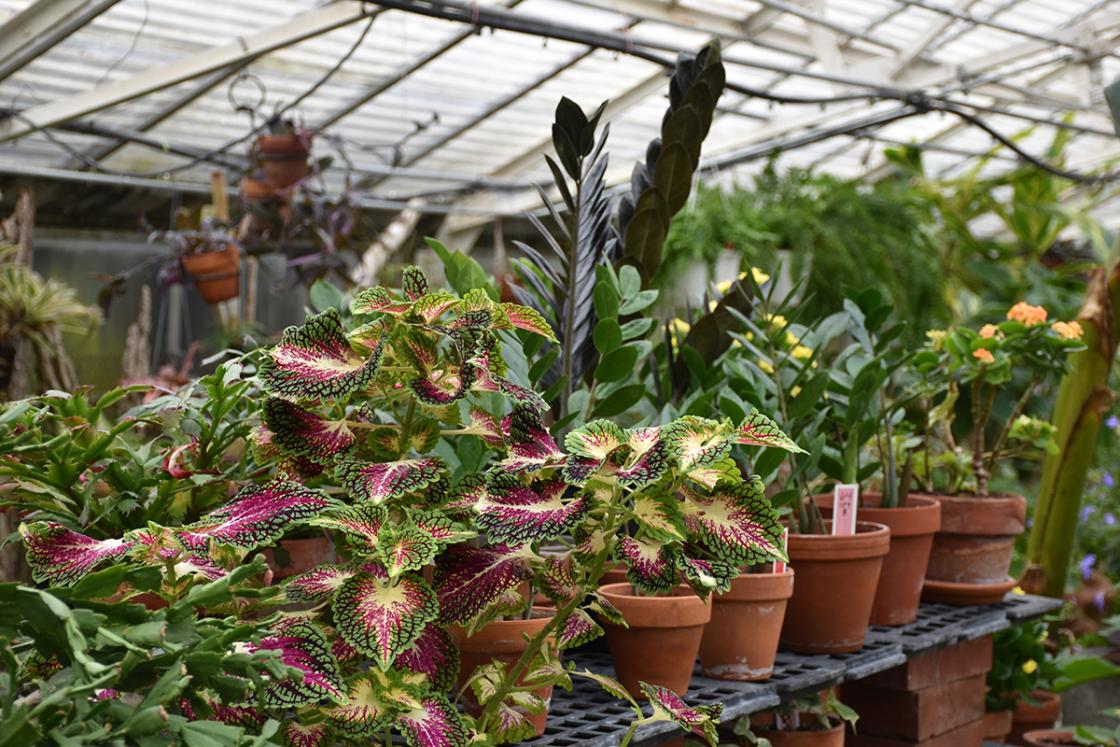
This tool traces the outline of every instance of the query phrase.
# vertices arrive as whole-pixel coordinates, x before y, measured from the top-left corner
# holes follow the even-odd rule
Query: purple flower
[[[1105,425],[1110,429],[1115,430],[1120,426],[1120,418],[1116,415],[1110,415],[1105,421]]]
[[[1094,604],[1101,613],[1104,613],[1106,604],[1105,595],[1105,591],[1099,591],[1094,595],[1093,602]]]
[[[1115,480],[1111,472],[1107,471],[1103,473],[1101,483],[1107,488],[1111,488],[1115,487]]]
[[[1095,554],[1090,553],[1085,555],[1083,559],[1079,562],[1079,566],[1082,577],[1084,580],[1088,580],[1097,558]]]
[[[1086,505],[1081,510],[1080,514],[1080,518],[1082,522],[1087,521],[1089,517],[1090,517],[1094,510],[1092,506]]]
[[[1109,512],[1104,515],[1104,520],[1105,524],[1111,526],[1116,523],[1116,516],[1111,512]]]
[[[1026,520],[1026,528],[1030,529],[1031,528],[1033,527],[1033,517],[1028,517]]]

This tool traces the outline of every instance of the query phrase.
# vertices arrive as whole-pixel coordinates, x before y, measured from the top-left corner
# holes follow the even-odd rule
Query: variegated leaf
[[[403,314],[410,310],[412,305],[411,301],[395,298],[389,290],[380,286],[362,290],[351,301],[350,308],[351,314],[370,314],[381,313],[395,315]]]
[[[666,473],[671,457],[671,449],[660,428],[653,427],[629,430],[627,433],[629,452],[624,462],[617,471],[616,476],[619,481],[634,487],[640,487],[657,481]]]
[[[588,609],[596,614],[605,621],[625,628],[627,624],[621,611],[605,597],[601,593],[596,592],[592,601],[588,604]]]
[[[683,416],[665,428],[665,434],[675,452],[681,470],[687,474],[694,469],[712,464],[722,459],[729,454],[731,446],[731,430],[729,424],[695,416]]]
[[[443,464],[437,457],[428,457],[419,459],[409,459],[390,462],[369,462],[348,458],[339,459],[335,469],[335,476],[354,499],[378,504],[412,493],[418,492],[437,481],[441,476]]]
[[[493,730],[493,738],[499,744],[512,744],[531,739],[535,734],[535,729],[530,719],[530,715],[524,710],[515,707],[507,702],[502,702],[497,709],[495,723]]]
[[[530,577],[530,560],[533,556],[527,546],[496,545],[479,548],[455,544],[438,557],[435,578],[435,587],[439,602],[441,620],[446,623],[466,623],[495,603],[507,592],[516,592],[519,585]]]
[[[717,728],[723,708],[722,703],[696,707],[688,706],[679,695],[664,687],[641,682],[640,686],[643,693],[649,700],[653,710],[653,719],[671,721],[684,730],[705,739],[714,747],[718,741]]]
[[[600,463],[605,462],[609,457],[628,443],[628,439],[626,433],[611,421],[601,419],[591,421],[583,426],[568,433],[565,439],[565,446],[569,454],[594,460]]]
[[[133,543],[123,539],[97,540],[54,522],[35,522],[20,525],[19,531],[26,548],[26,558],[34,578],[37,582],[63,586],[75,583],[104,562],[121,559],[130,549]]]
[[[406,572],[419,570],[424,566],[432,562],[438,550],[438,546],[435,540],[430,534],[415,526],[404,526],[402,527],[393,527],[391,531],[382,531],[377,544],[378,556],[391,578],[395,578]]]
[[[672,560],[666,548],[659,543],[635,539],[629,536],[622,536],[619,546],[620,552],[629,569],[627,575],[628,580],[640,589],[652,593],[664,592],[676,584],[676,575]]]
[[[671,495],[649,494],[639,494],[633,500],[633,515],[639,526],[650,536],[666,541],[686,541],[685,525],[677,499]]]
[[[251,646],[252,650],[268,650],[279,651],[281,663],[302,672],[302,681],[289,679],[269,684],[264,693],[264,704],[271,708],[293,708],[310,703],[317,703],[327,700],[337,703],[345,700],[338,664],[323,633],[310,623],[299,622],[285,626],[277,635],[263,638],[259,645]]]
[[[470,735],[457,709],[447,701],[444,696],[432,694],[422,698],[419,706],[400,716],[398,721],[400,730],[404,735],[409,747],[467,747],[470,740]]]
[[[687,526],[692,533],[700,537],[704,545],[715,557],[733,565],[756,564],[788,559],[782,547],[783,528],[777,512],[765,498],[761,481],[757,476],[739,485],[723,487],[708,496],[691,495],[682,503],[682,512]]]
[[[434,593],[422,579],[408,575],[394,580],[371,573],[361,573],[345,581],[335,596],[333,614],[336,627],[349,643],[371,657],[383,670],[392,665],[393,661],[419,637],[428,622],[436,618],[439,611]]]
[[[564,463],[565,455],[560,450],[537,411],[524,405],[517,405],[502,424],[508,440],[509,457],[498,464],[500,469],[512,472],[520,472],[560,466]]]
[[[417,399],[424,404],[435,407],[441,407],[456,402],[464,397],[476,379],[474,367],[468,365],[464,365],[456,371],[449,371],[433,370],[411,380],[408,385]]]
[[[496,391],[509,397],[516,402],[540,411],[548,410],[548,405],[540,394],[529,388],[519,385],[499,374],[479,366],[477,379],[471,386],[480,391]]]
[[[273,542],[294,526],[315,517],[334,504],[325,494],[305,487],[298,483],[282,480],[275,480],[262,486],[251,485],[239,492],[231,502],[213,511],[198,522],[185,528],[180,537],[185,543],[199,542],[204,546],[206,538],[220,543],[250,549]]]
[[[411,301],[415,301],[422,296],[429,292],[429,283],[423,271],[420,267],[413,265],[408,265],[402,269],[402,290],[406,298]]]
[[[575,675],[589,679],[599,684],[601,688],[611,696],[628,702],[634,709],[639,708],[633,698],[623,685],[612,677],[586,669],[585,670],[573,672]]]
[[[470,408],[470,423],[467,429],[470,433],[480,436],[489,446],[499,447],[505,444],[505,437],[499,419],[493,415],[479,408]]]
[[[293,721],[287,721],[284,726],[283,733],[284,743],[289,747],[320,747],[327,743],[327,729],[325,723],[318,723],[303,725]]]
[[[436,543],[439,548],[465,541],[476,537],[477,533],[465,526],[436,511],[421,510],[410,512],[409,517],[415,526],[430,536]]]
[[[738,427],[734,440],[739,444],[777,448],[796,453],[807,453],[800,447],[787,435],[780,429],[774,421],[756,410],[752,410]]]
[[[434,623],[429,623],[411,647],[402,653],[393,666],[423,675],[434,688],[440,691],[449,691],[454,687],[458,677],[460,663],[458,651],[446,630]]]
[[[291,601],[317,601],[329,596],[339,589],[344,582],[359,571],[353,566],[336,564],[322,564],[308,572],[289,579],[285,584],[285,596]]]
[[[690,468],[687,472],[687,477],[709,489],[714,489],[719,483],[737,484],[743,481],[741,472],[739,467],[730,455],[726,455],[721,458],[703,465]]]
[[[337,530],[356,540],[359,548],[369,555],[374,552],[381,528],[387,519],[387,511],[385,507],[364,503],[345,507],[324,513],[308,523],[312,525]]]
[[[392,716],[392,708],[380,697],[378,684],[369,673],[359,673],[349,684],[347,691],[347,699],[340,705],[327,709],[325,713],[331,724],[346,736],[354,739],[371,738],[377,736],[385,724],[389,722]]]
[[[559,342],[552,328],[541,314],[532,308],[511,303],[501,303],[500,309],[508,323],[513,327],[525,330],[554,342]]]
[[[477,514],[476,522],[488,535],[492,542],[522,543],[552,539],[570,530],[586,512],[586,500],[581,496],[565,502],[563,497],[567,487],[562,481],[537,482],[532,488],[520,484],[507,487],[493,486],[475,507]]]
[[[583,608],[577,608],[567,617],[563,621],[557,637],[557,645],[562,650],[581,645],[597,638],[603,634],[603,630]]]
[[[455,295],[443,290],[436,290],[419,298],[413,303],[410,313],[417,316],[425,322],[430,324],[438,319],[446,312],[458,304],[459,300]]]
[[[290,453],[302,455],[320,461],[328,461],[337,454],[349,449],[356,440],[345,421],[331,421],[288,400],[270,397],[265,403],[262,412],[263,421],[272,435],[272,440]]]
[[[724,562],[690,558],[683,554],[677,554],[677,565],[685,581],[699,596],[704,597],[711,593],[724,593],[730,590],[732,580],[738,575],[737,570],[734,566]]]
[[[302,326],[288,328],[284,331],[280,343],[270,350],[260,369],[260,375],[266,390],[277,396],[290,399],[339,399],[368,386],[378,372],[383,349],[383,342],[379,342],[373,353],[367,357],[354,350],[347,338],[338,310],[333,308],[307,320]]]
[[[568,601],[575,595],[580,593],[580,589],[576,584],[574,577],[574,561],[571,551],[560,555],[551,555],[546,557],[543,571],[539,575],[539,580],[541,592],[558,604]]]

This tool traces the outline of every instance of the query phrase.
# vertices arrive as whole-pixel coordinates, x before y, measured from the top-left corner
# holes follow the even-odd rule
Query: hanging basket
[[[208,304],[215,304],[238,297],[240,288],[240,253],[236,244],[229,244],[223,249],[181,256],[181,262],[185,274],[191,276],[200,295]]]
[[[310,152],[310,140],[295,134],[281,134],[277,135],[263,135],[258,139],[257,146],[261,167],[267,182],[281,189],[292,185],[304,178],[308,172],[308,159]]]

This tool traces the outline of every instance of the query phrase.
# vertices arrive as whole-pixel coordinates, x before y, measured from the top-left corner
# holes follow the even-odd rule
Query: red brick
[[[886,689],[912,691],[923,689],[936,684],[944,684],[988,672],[992,665],[992,636],[971,640],[910,659],[906,663],[864,679],[862,683]]]
[[[983,743],[982,720],[977,720],[924,741],[918,742],[874,736],[863,733],[861,729],[858,734],[847,734],[845,743],[846,747],[981,747]]]
[[[936,685],[912,692],[886,689],[867,685],[860,681],[842,685],[841,700],[859,713],[858,732],[862,734],[895,738],[918,742],[940,735],[982,718],[984,711],[985,689],[985,674],[978,674],[971,677]]]

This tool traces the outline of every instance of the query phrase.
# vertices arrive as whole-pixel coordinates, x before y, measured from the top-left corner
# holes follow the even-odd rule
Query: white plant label
[[[837,536],[846,536],[855,534],[859,487],[855,484],[836,484],[834,492],[832,535]]]
[[[776,559],[773,563],[773,574],[781,574],[785,572],[787,566],[785,562]],[[784,527],[781,542],[782,548],[788,555],[788,547],[789,527]]]

